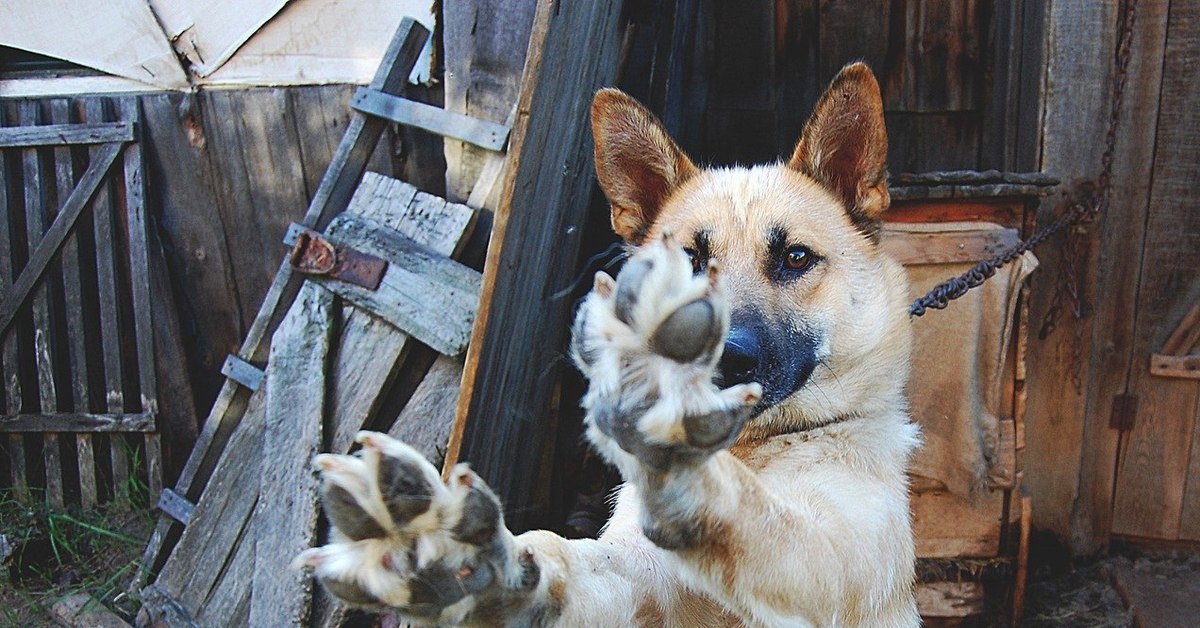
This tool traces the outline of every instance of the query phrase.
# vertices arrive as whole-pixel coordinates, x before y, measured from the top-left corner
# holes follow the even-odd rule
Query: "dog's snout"
[[[749,329],[734,327],[729,331],[718,367],[723,384],[727,386],[745,383],[753,381],[760,361],[761,350],[759,340]]]

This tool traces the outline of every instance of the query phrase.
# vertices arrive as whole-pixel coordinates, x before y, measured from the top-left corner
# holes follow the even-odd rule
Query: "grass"
[[[133,473],[131,478],[120,487],[112,500],[92,511],[82,512],[77,509],[63,511],[51,507],[44,493],[33,488],[23,501],[10,489],[0,489],[0,529],[11,555],[0,557],[3,567],[0,571],[0,626],[24,626],[53,624],[49,608],[65,596],[83,592],[128,620],[136,610],[136,603],[125,594],[125,589],[135,576],[140,558],[153,525],[153,516],[147,505],[147,486]],[[129,450],[131,468],[141,468],[137,450]]]

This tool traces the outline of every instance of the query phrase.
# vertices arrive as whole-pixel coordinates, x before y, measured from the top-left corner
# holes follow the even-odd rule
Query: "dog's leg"
[[[295,561],[296,567],[311,570],[328,591],[352,606],[400,613],[406,621],[419,625],[526,626],[660,626],[667,622],[712,625],[708,617],[721,616],[718,608],[695,622],[671,613],[685,597],[673,574],[660,566],[661,551],[639,536],[611,541],[568,540],[541,530],[514,537],[504,526],[499,500],[479,477],[462,464],[455,468],[447,485],[441,482],[437,470],[413,449],[380,433],[363,432],[358,437],[364,448],[354,456],[322,454],[314,460],[322,475],[322,502],[333,527],[330,544],[304,551]],[[693,601],[687,612],[704,606]]]
[[[641,531],[682,572],[689,585],[704,592],[753,625],[917,625],[911,598],[911,551],[906,502],[902,458],[892,465],[880,464],[879,479],[847,472],[848,465],[835,459],[816,474],[788,457],[798,451],[794,446],[754,471],[725,450],[739,435],[762,391],[756,383],[721,389],[712,382],[729,322],[717,267],[695,274],[687,255],[667,237],[639,248],[615,281],[601,273],[576,318],[572,350],[577,363],[591,381],[584,402],[588,437],[596,448],[620,469],[627,483],[620,505],[638,504]],[[802,476],[822,478],[825,485],[803,480]]]

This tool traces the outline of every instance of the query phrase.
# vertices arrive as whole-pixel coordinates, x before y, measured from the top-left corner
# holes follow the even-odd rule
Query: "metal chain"
[[[938,285],[910,306],[910,316],[921,316],[929,309],[943,309],[952,301],[981,285],[999,269],[1069,226],[1093,222],[1108,203],[1116,145],[1116,134],[1120,118],[1124,91],[1127,80],[1137,0],[1128,0],[1117,50],[1117,67],[1114,79],[1109,122],[1105,138],[1105,149],[1101,162],[1102,170],[1096,182],[1094,194],[1084,189],[1083,198],[1070,199],[1071,207],[1065,214],[1020,243],[992,258],[981,261],[969,270]],[[1068,244],[1065,257],[1066,274],[1064,284],[1072,299],[1072,310],[1077,319],[1084,316],[1082,298],[1075,284],[1075,271],[1074,248]],[[1053,331],[1061,308],[1064,290],[1060,288],[1056,293],[1039,332],[1039,337],[1043,338]]]

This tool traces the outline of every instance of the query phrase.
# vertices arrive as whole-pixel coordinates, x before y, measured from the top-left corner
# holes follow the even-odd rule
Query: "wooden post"
[[[552,457],[556,420],[555,395],[571,312],[571,303],[554,295],[573,282],[582,230],[594,189],[591,160],[590,124],[587,113],[594,90],[613,82],[621,39],[619,29],[622,3],[618,0],[563,4],[550,0],[539,1],[511,144],[509,166],[488,252],[480,308],[468,353],[455,430],[451,435],[446,468],[459,460],[468,461],[500,495],[506,507],[506,522],[517,531],[539,521],[546,469]]]

